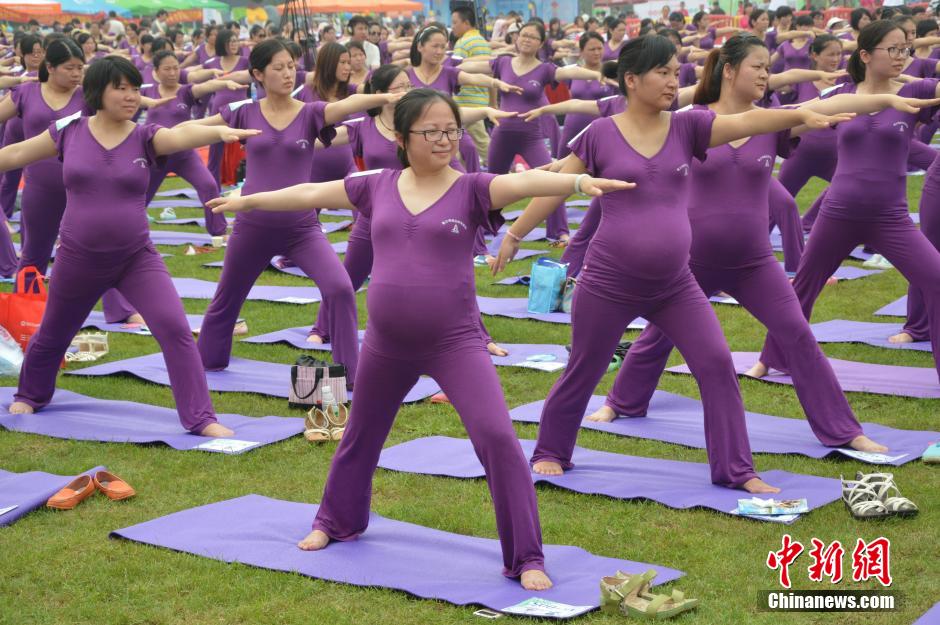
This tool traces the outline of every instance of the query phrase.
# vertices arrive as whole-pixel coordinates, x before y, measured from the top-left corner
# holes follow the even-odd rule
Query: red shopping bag
[[[16,292],[12,293],[0,293],[0,325],[7,329],[25,352],[30,338],[37,332],[45,310],[47,298],[47,293],[42,274],[34,267],[29,266],[22,269],[17,275]],[[31,278],[27,284],[27,277]]]

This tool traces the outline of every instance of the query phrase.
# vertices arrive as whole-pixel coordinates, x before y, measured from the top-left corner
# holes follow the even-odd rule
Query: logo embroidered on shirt
[[[897,127],[900,133],[901,132],[906,132],[908,125],[907,123],[902,121],[898,121],[893,124],[893,127]]]
[[[301,140],[297,140],[294,142],[302,148],[300,149],[307,149],[309,146],[309,141],[305,139],[299,139]]]
[[[771,168],[774,158],[769,155],[762,155],[756,160],[762,164],[764,168]]]
[[[148,166],[148,160],[145,158],[140,157],[133,160],[132,163],[139,166],[141,168],[146,169]]]
[[[462,221],[455,219],[446,219],[441,222],[444,226],[452,225],[450,232],[454,234],[460,234],[461,231],[460,228],[467,229],[467,227]]]
[[[678,172],[683,176],[687,176],[689,172],[689,165],[687,164],[681,164],[676,170],[676,172]]]
[[[188,105],[182,102],[178,102],[176,106],[179,109],[184,110],[188,110]]]

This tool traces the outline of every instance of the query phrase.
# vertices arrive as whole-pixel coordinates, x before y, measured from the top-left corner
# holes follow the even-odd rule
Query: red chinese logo
[[[800,542],[792,540],[789,534],[785,534],[782,538],[782,549],[776,552],[772,551],[768,553],[767,562],[767,566],[773,570],[779,569],[779,580],[782,587],[787,588],[791,587],[789,572],[789,567],[804,550],[803,546]]]
[[[812,538],[813,548],[809,551],[809,555],[813,559],[813,563],[808,567],[809,579],[816,582],[822,582],[824,577],[829,577],[833,584],[841,582],[843,576],[842,561],[845,551],[838,539],[828,546],[817,538]]]
[[[880,537],[866,544],[864,540],[859,538],[852,554],[853,581],[865,581],[871,578],[875,578],[884,586],[889,586],[892,582],[890,571],[890,541],[884,537]]]

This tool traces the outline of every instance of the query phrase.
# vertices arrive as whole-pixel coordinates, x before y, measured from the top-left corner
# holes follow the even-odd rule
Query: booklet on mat
[[[282,303],[299,304],[301,305],[315,303],[319,300],[308,298],[289,296],[287,297],[283,297],[276,300],[277,302]]]
[[[515,605],[499,610],[504,613],[529,616],[555,618],[571,618],[585,613],[594,609],[594,606],[578,606],[565,604],[543,599],[533,597],[525,600]]]
[[[196,449],[208,451],[212,451],[230,454],[236,454],[260,445],[259,442],[220,438],[210,440],[197,446]]]
[[[850,449],[844,449],[840,448],[835,450],[847,456],[860,460],[874,464],[888,464],[905,457],[909,454],[890,455],[879,453],[861,451]]]
[[[785,500],[765,499],[755,497],[748,499],[738,499],[738,512],[743,515],[759,515],[766,516],[789,515],[799,514],[809,512],[808,504],[806,498]]]
[[[3,507],[5,508],[0,508],[0,516],[2,516],[7,513],[17,508],[19,506],[17,505],[11,505],[13,506]]]
[[[759,514],[743,514],[737,509],[731,509],[728,514],[740,516],[751,519],[770,522],[786,524],[791,524],[797,520],[802,516],[799,514],[763,515]]]
[[[565,363],[559,362],[542,362],[528,360],[516,363],[513,365],[515,366],[549,372],[554,372],[565,368]]]

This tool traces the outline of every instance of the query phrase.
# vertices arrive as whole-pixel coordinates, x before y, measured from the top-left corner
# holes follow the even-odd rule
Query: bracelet
[[[511,230],[507,229],[507,230],[506,234],[512,239],[516,241],[521,243],[523,239],[512,232]]]
[[[584,178],[590,176],[586,172],[578,175],[575,179],[574,188],[575,193],[582,193],[581,187],[581,183]]]

